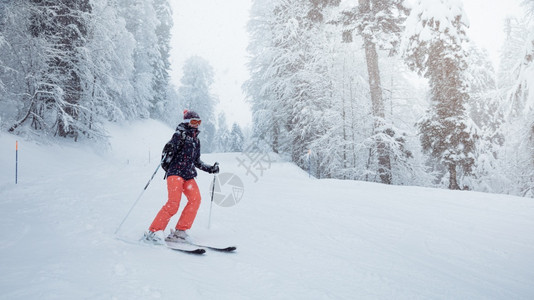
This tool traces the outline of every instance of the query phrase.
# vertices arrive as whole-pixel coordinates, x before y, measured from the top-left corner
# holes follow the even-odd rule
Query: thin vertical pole
[[[212,187],[211,196],[211,200],[209,213],[208,228],[209,230],[211,226],[212,205],[213,206],[214,193],[216,180],[216,175],[214,175]]]
[[[16,162],[15,179],[15,184],[19,183],[18,182],[18,141],[16,141]]]

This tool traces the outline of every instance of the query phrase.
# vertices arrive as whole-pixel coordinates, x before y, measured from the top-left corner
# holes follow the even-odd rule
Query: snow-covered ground
[[[237,253],[221,253],[209,251],[203,256],[190,255],[156,247],[135,244],[166,200],[166,189],[162,171],[158,173],[124,224],[117,239],[114,232],[156,168],[161,148],[174,131],[153,120],[110,126],[110,147],[96,147],[81,143],[66,143],[60,146],[33,143],[19,139],[19,183],[14,185],[15,136],[0,132],[0,299],[437,299],[534,299],[534,199],[414,187],[388,186],[363,182],[313,179],[295,166],[268,154],[274,160],[260,176],[258,169],[247,170],[239,160],[252,159],[241,153],[202,155],[206,163],[220,162],[222,173],[233,173],[243,180],[244,194],[241,202],[231,208],[213,205],[211,226],[208,230],[211,175],[200,172],[198,180],[204,200],[190,235],[205,241],[227,241],[238,246]],[[175,226],[176,216],[168,226]]]

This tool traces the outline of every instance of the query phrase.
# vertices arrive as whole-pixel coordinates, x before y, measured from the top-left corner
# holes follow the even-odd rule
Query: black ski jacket
[[[179,176],[186,180],[194,179],[197,175],[196,167],[206,172],[210,171],[212,167],[202,162],[200,158],[200,142],[198,138],[200,131],[196,128],[191,127],[188,123],[180,123],[177,127],[175,132],[171,140],[177,150],[177,151],[168,169],[166,176]]]

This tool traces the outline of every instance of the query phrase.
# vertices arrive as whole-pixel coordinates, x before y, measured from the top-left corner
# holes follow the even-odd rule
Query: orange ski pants
[[[175,228],[177,230],[186,230],[190,229],[194,221],[201,202],[201,195],[195,179],[185,180],[179,176],[167,176],[168,199],[167,203],[162,207],[149,228],[150,231],[155,232],[166,228],[170,220],[179,210],[182,193],[187,197],[188,202],[183,211]]]

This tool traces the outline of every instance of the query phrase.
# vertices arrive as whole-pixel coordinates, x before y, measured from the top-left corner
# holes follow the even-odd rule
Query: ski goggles
[[[199,119],[191,119],[189,122],[190,125],[197,126],[201,124],[201,120]]]

